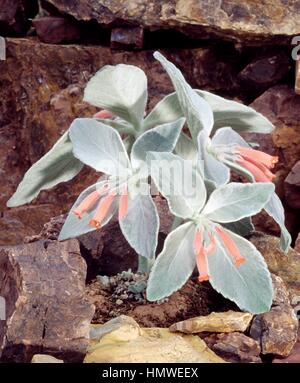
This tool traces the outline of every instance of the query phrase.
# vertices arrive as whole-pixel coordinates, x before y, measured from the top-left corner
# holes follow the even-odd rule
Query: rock
[[[253,136],[256,142],[262,144],[268,139],[275,150],[269,154],[279,155],[280,160],[279,165],[276,169],[284,169],[286,173],[293,167],[300,157],[300,117],[298,111],[300,107],[300,97],[296,95],[293,89],[286,85],[278,85],[269,89],[254,101],[251,105],[254,109],[261,113],[265,116],[275,125],[275,129],[272,135],[257,135]]]
[[[295,93],[299,95],[300,95],[300,60],[296,60],[296,69],[295,78],[296,76],[295,81]]]
[[[285,192],[285,196],[286,200],[290,207],[296,209],[300,209],[300,159],[293,167],[292,169],[285,180],[284,184]]]
[[[130,28],[113,28],[111,34],[111,49],[128,49],[130,50],[135,49],[142,49],[144,42],[144,32],[143,28],[139,27],[134,27]]]
[[[35,16],[38,11],[38,0],[14,0],[13,2],[9,0],[0,0],[0,34],[4,35],[13,34],[18,34],[25,35],[30,26],[30,22],[29,19]]]
[[[204,339],[210,349],[212,349],[217,355],[221,357],[228,362],[237,363],[261,363],[260,354],[261,350],[258,342],[251,338],[241,333],[237,332],[233,332],[231,333],[213,334],[206,337]]]
[[[290,303],[289,293],[282,279],[276,275],[272,275],[272,280],[274,292],[273,303],[270,311],[256,316],[254,318],[250,328],[250,336],[260,343],[262,354],[271,354],[282,357],[288,356],[293,348],[297,338],[298,324],[298,320],[294,310]]]
[[[64,361],[60,359],[58,359],[50,355],[42,354],[38,354],[34,355],[31,361],[31,363],[64,363]]]
[[[40,241],[29,244],[10,247],[1,247],[0,252],[0,295],[6,299],[6,321],[0,321],[0,348],[1,362],[30,362],[34,354],[48,354],[69,362],[77,362],[82,360],[85,354],[89,339],[89,327],[94,313],[94,309],[85,296],[86,265],[80,254],[78,240],[72,240],[61,243],[50,241]]]
[[[273,361],[273,363],[300,363],[300,327],[298,330],[298,334],[297,341],[292,351],[288,357],[284,358],[275,358]]]
[[[136,253],[130,246],[124,237],[120,229],[116,216],[109,223],[100,230],[94,231],[83,235],[78,238],[81,248],[81,255],[85,258],[88,267],[87,274],[87,281],[93,279],[99,274],[111,276],[129,269],[136,270],[137,266],[138,257]],[[28,243],[43,239],[56,240],[65,221],[66,215],[61,215],[50,219],[46,224],[38,235],[29,236],[25,237],[24,242]],[[159,239],[163,239],[167,235],[171,228],[173,219],[168,209],[167,202],[161,196],[156,196],[155,201],[160,218],[160,228]],[[159,241],[158,252],[162,245],[161,241]]]
[[[36,30],[38,36],[40,40],[46,43],[56,44],[69,41],[73,41],[79,39],[80,35],[80,29],[77,24],[70,20],[66,18],[60,17],[41,17],[33,20],[33,25]]]
[[[280,54],[270,55],[266,57],[255,59],[246,66],[238,75],[238,79],[242,86],[246,86],[255,89],[259,90],[266,89],[271,86],[277,83],[287,75],[290,69],[290,64],[288,56],[283,53],[278,53]]]
[[[236,312],[231,310],[226,312],[213,312],[206,316],[197,317],[173,324],[169,329],[173,332],[177,331],[189,334],[195,333],[208,332],[217,332],[226,333],[238,331],[241,332],[245,332],[247,329],[253,317],[253,315],[249,313]]]
[[[140,328],[136,322],[131,318],[126,316],[122,316],[112,320],[101,326],[92,327],[92,338],[90,347],[84,361],[86,363],[163,363],[193,362],[196,363],[220,363],[224,362],[221,358],[214,354],[199,337],[190,335],[180,335],[170,333],[168,329],[162,328]]]
[[[295,252],[296,250],[299,254],[300,252],[300,233],[299,233],[296,240],[295,245]]]
[[[264,257],[267,263],[269,270],[274,274],[278,276],[282,279],[288,290],[291,301],[294,297],[299,299],[300,295],[300,254],[291,248],[286,255],[280,248],[279,239],[275,237],[264,234],[257,233],[251,236],[251,241],[261,253]]]
[[[49,150],[76,117],[91,117],[97,110],[82,101],[83,89],[89,78],[100,68],[107,64],[125,63],[140,66],[146,73],[149,80],[149,106],[150,110],[165,95],[173,91],[173,86],[160,64],[154,59],[151,51],[119,52],[106,47],[77,45],[60,45],[58,50],[54,45],[40,43],[37,38],[19,39],[7,38],[7,61],[0,61],[0,90],[5,103],[0,103],[0,114],[1,118],[0,163],[1,175],[6,182],[0,184],[0,212],[4,213],[0,221],[0,244],[22,244],[24,236],[37,234],[51,217],[67,212],[82,190],[98,179],[97,173],[86,167],[74,180],[59,185],[51,190],[42,192],[30,205],[30,209],[26,206],[19,209],[6,209],[6,202],[13,193],[27,169]],[[210,71],[206,77],[197,78],[193,73],[207,73],[200,68],[206,64],[208,48],[196,48],[194,49],[179,49],[167,54],[170,58],[176,60],[188,80],[192,80],[192,86],[201,86],[200,82],[210,84],[210,88],[220,88],[219,78],[214,79],[215,67],[210,64]],[[32,206],[40,212],[41,218],[36,215],[30,217]],[[47,205],[47,214],[43,211]]]
[[[117,0],[106,1],[102,0],[93,2],[88,0],[73,3],[67,0],[48,0],[44,3],[52,4],[62,13],[71,15],[77,19],[87,21],[95,18],[98,23],[107,26],[114,24],[123,25],[140,25],[151,30],[173,28],[187,33],[191,36],[203,38],[210,35],[219,36],[232,40],[245,40],[252,44],[259,41],[272,41],[276,38],[278,42],[289,40],[294,35],[300,34],[297,3],[286,4],[279,0],[275,0],[271,3],[267,1],[254,1],[250,3],[244,4],[236,0],[232,1],[226,0],[219,2],[200,2],[196,0],[177,0],[172,2],[165,0],[134,0],[126,0],[121,3]]]
[[[269,312],[255,316],[250,329],[250,336],[254,339],[260,342],[262,354],[270,354],[282,357],[288,356],[291,352],[297,340],[298,320],[291,305],[284,304],[286,305],[273,306]]]
[[[277,306],[283,304],[287,304],[288,306],[291,302],[290,303],[289,293],[282,279],[279,277],[273,274],[271,274],[272,279],[273,289],[274,292],[272,306]]]

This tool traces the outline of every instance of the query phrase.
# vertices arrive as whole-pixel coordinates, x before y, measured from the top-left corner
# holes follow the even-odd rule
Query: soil
[[[208,282],[203,283],[199,283],[196,278],[192,278],[178,291],[168,298],[162,301],[152,303],[145,300],[145,292],[137,293],[132,293],[130,288],[134,283],[144,281],[144,275],[134,274],[130,271],[111,277],[103,276],[98,277],[87,285],[87,295],[90,300],[96,307],[93,323],[102,324],[109,320],[122,314],[128,315],[135,319],[141,326],[148,327],[168,327],[176,322],[197,316],[203,315],[207,315],[213,311],[226,311],[230,309],[237,310],[239,309],[232,303],[213,290]]]

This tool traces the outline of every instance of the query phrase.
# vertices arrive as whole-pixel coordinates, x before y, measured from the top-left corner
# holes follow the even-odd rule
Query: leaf
[[[7,207],[16,207],[30,202],[38,195],[41,190],[49,189],[62,182],[69,181],[79,173],[83,167],[82,162],[75,158],[72,152],[73,147],[67,131],[56,143],[49,152],[48,152],[32,166],[26,173],[23,179],[19,185],[16,191],[7,203]]]
[[[119,221],[122,232],[124,236],[132,248],[140,255],[147,258],[151,258],[155,256],[155,252],[157,244],[159,225],[159,219],[156,207],[149,193],[149,185],[147,185],[148,193],[147,195],[137,194],[134,199],[129,198],[128,211],[125,217]]]
[[[139,128],[143,118],[147,101],[147,78],[144,72],[136,66],[121,64],[115,66],[107,65],[97,72],[90,80],[87,84],[84,93],[84,100],[92,105],[108,110]]]
[[[176,91],[179,103],[184,116],[185,116],[193,139],[196,140],[198,133],[203,129],[209,134],[211,131],[214,123],[212,110],[207,102],[195,92],[185,80],[179,69],[158,52],[154,52],[154,56],[162,65],[168,74]]]
[[[242,255],[247,261],[238,267],[234,264],[229,253],[225,249],[218,240],[216,252],[212,255],[207,257],[210,278],[210,282],[214,289],[220,293],[225,297],[235,302],[241,310],[249,311],[254,314],[263,313],[269,311],[272,303],[273,293],[271,278],[264,259],[252,243],[234,233],[224,229],[228,235],[232,238]]]
[[[246,217],[238,221],[229,223],[223,224],[222,225],[231,231],[243,237],[250,235],[255,229],[254,225],[253,225],[250,217]]]
[[[88,211],[82,215],[82,217],[80,220],[74,213],[74,211],[83,200],[85,198],[94,191],[103,187],[107,181],[104,180],[90,186],[81,193],[72,207],[63,226],[59,236],[58,240],[61,241],[71,238],[75,238],[86,233],[96,230],[94,226],[89,225],[90,220],[92,219],[95,213],[101,199]],[[102,223],[101,227],[107,224],[116,212],[118,204],[116,199],[111,206],[105,219]]]
[[[176,121],[159,126],[148,131],[144,133],[137,139],[132,148],[131,156],[131,160],[133,167],[138,167],[141,161],[146,161],[147,152],[153,151],[162,152],[172,152],[174,149],[182,128],[186,119],[181,118]]]
[[[227,166],[222,163],[216,159],[213,155],[208,152],[208,147],[210,144],[210,140],[205,131],[201,131],[198,136],[198,157],[200,162],[199,166],[202,167],[205,179],[213,181],[217,186],[225,184],[229,181],[230,177],[230,171]]]
[[[193,241],[195,233],[195,226],[192,222],[187,222],[170,233],[165,240],[164,247],[155,262],[149,277],[147,289],[147,299],[150,301],[156,301],[169,296],[182,287],[191,275],[195,267],[196,262],[193,247]]]
[[[111,120],[113,119],[104,119],[96,118],[96,121],[103,123],[103,124],[111,126],[113,128],[118,131],[119,134],[125,134],[134,135],[136,132],[132,124],[126,122],[126,121],[119,119]]]
[[[163,98],[162,100],[158,102],[154,108],[148,115],[143,122],[143,129],[148,130],[154,127],[177,120],[182,117],[183,117],[183,113],[180,106],[177,95],[176,93],[171,93]]]
[[[192,139],[188,137],[185,133],[181,132],[181,133],[178,139],[175,149],[176,154],[183,158],[183,159],[192,161],[196,163],[197,159],[197,148]]]
[[[285,226],[285,218],[284,209],[282,205],[281,201],[275,192],[274,192],[271,198],[265,206],[264,208],[267,213],[275,220],[280,227],[281,231],[281,234],[280,245],[282,249],[285,253],[287,253],[291,244],[291,236]]]
[[[230,126],[236,131],[241,132],[270,133],[273,131],[274,127],[272,123],[265,117],[250,107],[234,101],[226,99],[206,91],[200,90],[196,90],[196,93],[202,97],[208,102],[213,111],[214,119],[214,130],[226,126]]]
[[[233,182],[220,187],[213,192],[210,197],[201,214],[205,215],[209,219],[216,222],[224,223],[228,223],[241,220],[243,218],[252,216],[262,210],[270,198],[275,188],[274,184],[262,182],[263,183],[248,183],[246,184]]]
[[[273,124],[265,117],[260,113],[256,111],[252,108],[235,101],[229,100],[206,91],[194,89],[194,91],[205,100],[208,102],[213,112],[214,124],[213,129],[215,130],[227,126],[231,126],[235,131],[240,132],[269,133],[274,130]],[[150,129],[151,127],[178,119],[183,115],[176,93],[171,93],[162,99],[154,108],[144,121],[144,125],[146,129]]]
[[[190,218],[196,213],[200,211],[204,204],[206,199],[206,190],[203,180],[192,161],[183,160],[181,157],[170,153],[149,152],[147,156],[151,176],[156,186],[160,192],[168,201],[169,207],[172,213],[177,216],[183,218]]]
[[[236,132],[230,127],[224,127],[219,129],[215,132],[215,133],[212,139],[212,144],[215,145],[231,145],[235,144],[244,147],[250,147],[246,141]]]
[[[100,122],[95,119],[85,118],[79,118],[74,120],[71,125],[69,134],[73,145],[73,153],[75,157],[79,159],[84,163],[92,167],[98,171],[110,175],[127,175],[130,164],[126,150],[119,134],[111,127]]]

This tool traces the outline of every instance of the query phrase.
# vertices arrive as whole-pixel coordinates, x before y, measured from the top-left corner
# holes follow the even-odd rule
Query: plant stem
[[[154,261],[154,257],[153,259],[149,259],[145,257],[141,256],[139,256],[138,261],[138,272],[145,274],[149,274],[153,265]]]

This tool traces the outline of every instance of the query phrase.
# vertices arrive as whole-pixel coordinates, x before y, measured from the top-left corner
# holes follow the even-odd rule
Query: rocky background
[[[63,221],[63,216],[45,225],[51,218],[66,212],[80,192],[98,177],[88,167],[73,180],[43,193],[30,205],[12,209],[6,209],[6,203],[28,168],[49,150],[76,117],[90,116],[97,110],[82,102],[83,87],[88,80],[98,69],[107,64],[128,63],[141,67],[147,73],[149,84],[149,110],[162,97],[173,91],[170,81],[158,62],[153,59],[153,51],[159,49],[180,68],[193,87],[207,90],[249,105],[269,118],[276,128],[272,135],[250,135],[251,140],[261,144],[261,149],[280,158],[276,171],[276,187],[286,209],[286,224],[293,237],[293,246],[300,251],[300,98],[300,67],[292,57],[292,37],[300,34],[300,7],[298,2],[281,0],[241,2],[233,0],[146,0],[0,0],[0,35],[6,38],[6,60],[0,61],[0,242],[2,246],[0,261],[0,295],[9,297],[8,312],[15,319],[8,324],[0,323],[0,352],[5,361],[29,361],[33,354],[43,351],[70,361],[82,360],[88,341],[89,321],[103,322],[120,314],[128,314],[144,326],[168,325],[195,315],[206,315],[214,309],[224,310],[229,307],[209,290],[201,291],[191,283],[165,306],[141,308],[115,309],[117,300],[122,301],[125,292],[114,290],[113,298],[109,298],[116,280],[107,282],[105,288],[93,283],[85,293],[85,279],[91,281],[99,273],[114,275],[127,267],[135,268],[135,255],[121,237],[115,222],[98,238],[88,236],[62,244],[56,243],[57,232]],[[275,237],[264,236],[252,239],[262,249],[271,271],[280,277],[288,287],[267,316],[257,316],[245,333],[210,335],[206,342],[215,350],[230,354],[231,361],[259,361],[267,355],[288,357],[297,339],[297,327],[289,299],[295,308],[300,301],[299,254],[292,249],[288,259],[283,261]],[[278,227],[263,214],[254,218],[257,229],[269,234],[278,234]],[[161,237],[167,233],[169,223],[162,201],[156,201],[160,205],[162,222]],[[198,300],[205,295],[199,309],[191,294]],[[28,318],[28,328],[21,323],[25,313]],[[54,267],[46,278],[45,271],[50,263]],[[119,235],[119,241],[111,241],[112,233]],[[30,326],[36,319],[40,324],[38,328]],[[60,271],[66,277],[62,288]],[[94,315],[90,301],[97,307]],[[80,255],[87,261],[87,271]],[[37,239],[42,241],[22,245]],[[12,249],[6,245],[20,245]],[[244,359],[250,351],[250,360]]]

